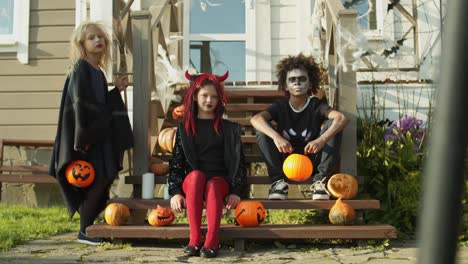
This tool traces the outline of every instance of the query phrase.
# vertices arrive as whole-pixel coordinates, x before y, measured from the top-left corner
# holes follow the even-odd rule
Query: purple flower
[[[389,141],[396,142],[405,138],[408,133],[409,136],[415,144],[417,149],[416,151],[419,151],[419,147],[424,139],[424,135],[426,131],[424,127],[424,122],[421,120],[414,117],[409,116],[405,116],[399,120],[393,122],[389,125],[385,131],[384,137],[385,141]]]

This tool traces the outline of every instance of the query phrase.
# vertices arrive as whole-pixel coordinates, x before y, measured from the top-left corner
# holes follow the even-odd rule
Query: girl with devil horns
[[[222,118],[227,100],[222,83],[228,76],[228,72],[221,76],[205,73],[197,75],[191,75],[186,71],[185,76],[191,83],[183,102],[185,110],[183,120],[178,126],[173,153],[173,157],[169,164],[169,176],[168,185],[169,193],[172,197],[170,202],[171,208],[178,212],[182,212],[186,207],[190,229],[190,241],[183,251],[190,256],[200,256],[208,258],[216,257],[219,249],[219,230],[224,202],[227,209],[234,209],[238,203],[246,185],[246,174],[244,156],[240,139],[240,125]],[[203,247],[201,229],[202,213],[204,201],[206,205],[207,229],[206,237]]]

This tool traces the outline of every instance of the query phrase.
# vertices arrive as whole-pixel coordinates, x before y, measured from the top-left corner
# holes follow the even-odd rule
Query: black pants
[[[86,228],[94,223],[94,221],[98,216],[105,208],[107,204],[107,200],[109,199],[109,191],[114,179],[109,178],[102,175],[96,175],[94,182],[88,187],[84,195],[84,198],[79,209],[80,217],[80,229],[84,234]]]
[[[307,154],[313,163],[314,169],[312,175],[314,181],[321,180],[327,178],[336,173],[335,169],[340,161],[339,150],[341,143],[342,134],[341,132],[337,134],[326,143],[322,150],[315,154]],[[287,180],[287,179],[283,172],[282,167],[284,161],[289,154],[284,154],[279,152],[276,146],[271,138],[257,130],[256,139],[267,167],[268,173],[273,183],[274,182],[281,179]],[[332,124],[332,120],[327,120],[320,133],[321,136]],[[304,153],[303,149],[300,151],[295,151],[296,153],[303,154]],[[295,145],[293,148],[296,149]]]

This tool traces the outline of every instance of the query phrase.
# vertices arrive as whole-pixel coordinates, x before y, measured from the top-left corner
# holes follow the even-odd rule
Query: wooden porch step
[[[247,184],[263,184],[270,185],[271,181],[270,177],[266,176],[248,176],[247,179]],[[125,183],[128,184],[137,184],[141,185],[142,183],[142,177],[140,176],[126,176],[125,179]],[[166,184],[167,180],[167,176],[155,176],[155,184]],[[306,180],[301,182],[289,183],[290,184],[311,184],[313,183],[313,179],[311,176],[310,178]],[[359,184],[363,184],[363,177],[358,175],[357,179]]]
[[[306,225],[284,224],[280,225],[276,224],[265,224],[257,227],[248,227],[248,228],[232,225],[222,225],[219,232],[221,240],[227,238],[236,239],[308,239],[312,238],[323,239],[331,238],[354,239],[396,238],[397,234],[396,229],[390,225],[361,225],[347,226],[325,225]],[[103,224],[96,224],[86,228],[87,236],[94,237],[127,238],[149,238],[168,239],[189,238],[189,228],[188,224],[180,224],[158,227],[147,225],[136,225],[114,226]],[[206,234],[206,225],[202,225],[202,232]]]
[[[259,201],[265,206],[266,209],[322,209],[327,210],[331,208],[337,200],[324,200],[298,199],[278,200],[256,199],[254,200]],[[170,207],[170,201],[162,199],[146,199],[124,198],[113,198],[107,203],[113,203],[113,202],[125,204],[127,206],[131,209],[151,209],[155,208],[159,205],[167,207]],[[380,209],[380,204],[379,200],[343,200],[355,209]]]
[[[264,159],[260,156],[262,155],[254,154],[250,154],[246,153],[245,156],[246,163],[247,162],[264,162]],[[172,154],[169,154],[165,153],[163,154],[159,154],[155,156],[152,157],[155,158],[168,162],[172,159]]]

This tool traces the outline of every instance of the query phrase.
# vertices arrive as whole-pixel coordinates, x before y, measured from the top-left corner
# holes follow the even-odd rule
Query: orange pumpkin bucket
[[[258,201],[242,201],[236,206],[235,213],[236,219],[236,224],[240,225],[244,227],[254,227],[260,225],[264,220],[266,216],[266,210],[262,203]]]
[[[65,176],[68,182],[72,185],[76,187],[83,188],[87,187],[93,183],[95,176],[95,171],[93,166],[89,162],[81,160],[75,160],[69,164],[66,168],[65,172]]]

